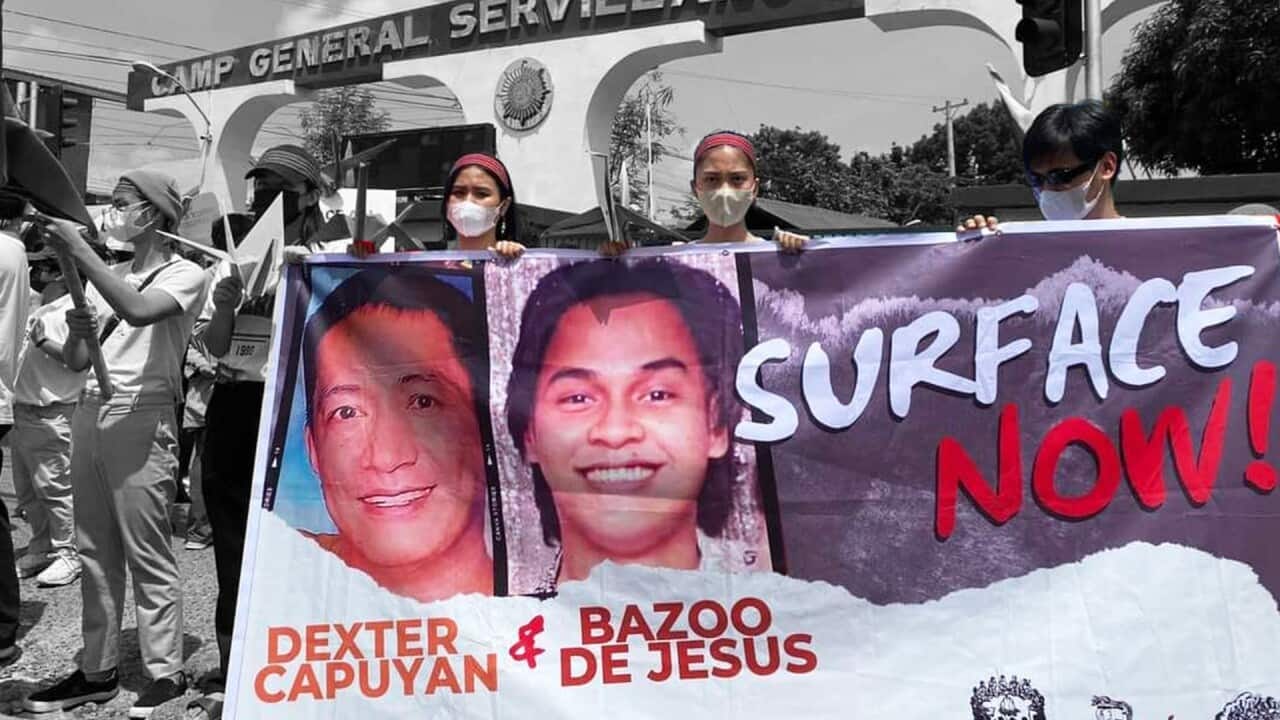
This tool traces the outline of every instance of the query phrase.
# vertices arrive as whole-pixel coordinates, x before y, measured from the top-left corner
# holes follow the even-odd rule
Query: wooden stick
[[[64,250],[57,250],[57,256],[65,284],[76,308],[84,310],[88,308],[83,282],[74,260]],[[110,399],[114,391],[98,338],[94,336],[85,340],[99,387],[99,393],[104,400]]]

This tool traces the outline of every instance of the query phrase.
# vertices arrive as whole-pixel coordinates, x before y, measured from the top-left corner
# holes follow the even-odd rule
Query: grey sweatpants
[[[28,547],[28,555],[44,555],[54,550],[75,548],[75,530],[73,514],[73,499],[70,473],[72,433],[71,427],[75,404],[57,403],[45,407],[14,403],[14,424],[10,436],[13,459],[13,477],[18,504],[23,510],[32,530],[32,537]]]
[[[123,396],[107,401],[85,394],[74,415],[72,476],[77,537],[82,563],[83,632],[84,648],[80,669],[93,674],[118,666],[126,571],[132,576],[140,651],[148,674],[156,680],[182,671],[182,616],[180,579],[176,557],[171,546],[172,529],[169,511],[176,493],[177,436],[174,400],[167,396]]]

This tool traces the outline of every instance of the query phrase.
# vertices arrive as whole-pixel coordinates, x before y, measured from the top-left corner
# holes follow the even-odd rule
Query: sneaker
[[[35,578],[39,587],[59,587],[71,584],[79,578],[81,573],[81,562],[77,553],[66,550],[59,550],[50,565]]]
[[[158,707],[185,694],[187,689],[187,679],[184,673],[178,673],[174,675],[154,681],[143,694],[138,697],[129,711],[128,718],[141,719],[149,718]]]
[[[118,675],[113,668],[108,679],[96,682],[88,680],[84,672],[77,670],[65,679],[49,688],[32,694],[22,701],[24,709],[34,713],[43,713],[67,710],[89,702],[103,703],[112,699],[118,694]]]
[[[213,540],[211,536],[208,532],[192,531],[188,535],[184,545],[185,549],[191,551],[197,551],[206,549],[212,546]]]
[[[25,579],[37,576],[52,564],[56,556],[51,553],[28,553],[17,560],[16,567],[20,578]]]

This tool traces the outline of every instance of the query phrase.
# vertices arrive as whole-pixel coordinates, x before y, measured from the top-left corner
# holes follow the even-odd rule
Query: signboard
[[[284,79],[295,81],[299,86],[318,88],[380,81],[382,63],[466,52],[494,47],[534,43],[693,20],[703,20],[712,35],[726,35],[864,16],[863,0],[464,0],[436,4],[274,41],[164,65],[162,69],[178,79],[192,92]],[[128,108],[142,111],[146,100],[177,92],[171,81],[152,73],[132,71],[128,81]]]
[[[975,718],[1273,718],[1280,692],[1280,493],[1276,493],[1276,364],[1280,357],[1280,260],[1275,222],[1267,217],[1031,224],[978,243],[958,243],[949,235],[825,238],[797,258],[768,245],[641,250],[614,261],[583,253],[531,251],[515,263],[455,254],[320,258],[286,269],[259,452],[228,690],[229,718],[470,717]]]

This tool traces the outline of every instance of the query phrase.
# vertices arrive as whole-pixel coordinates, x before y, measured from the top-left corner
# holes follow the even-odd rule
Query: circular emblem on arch
[[[523,58],[513,62],[504,70],[495,95],[495,113],[505,127],[514,131],[526,131],[537,127],[549,114],[554,93],[549,72],[540,62],[531,58]]]

